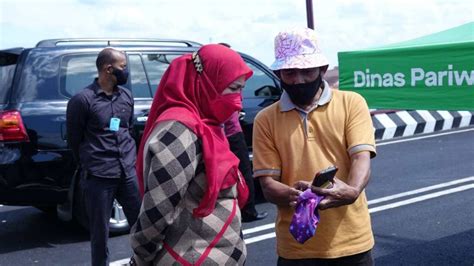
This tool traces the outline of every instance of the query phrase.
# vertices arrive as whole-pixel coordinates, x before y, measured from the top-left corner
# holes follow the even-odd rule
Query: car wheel
[[[130,228],[124,212],[122,207],[118,202],[117,200],[114,200],[110,219],[109,220],[109,230],[111,234],[124,234],[128,232]]]
[[[128,233],[130,228],[122,207],[117,200],[114,200],[112,208],[111,215],[109,221],[109,233],[112,235],[119,235]],[[89,230],[89,224],[88,219],[84,197],[85,195],[82,182],[78,182],[78,184],[76,187],[74,195],[74,215],[77,221],[87,230]]]

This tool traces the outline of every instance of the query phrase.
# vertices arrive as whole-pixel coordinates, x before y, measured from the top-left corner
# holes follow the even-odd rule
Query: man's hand
[[[293,184],[293,190],[294,188],[297,192],[298,190],[298,194],[295,199],[295,197],[294,196],[292,202],[291,200],[289,205],[294,208],[295,206],[296,208],[297,200],[298,196],[304,191],[309,188],[311,188],[311,183],[306,181],[297,181],[297,182]]]
[[[312,186],[311,188],[313,192],[317,194],[326,197],[319,203],[318,208],[322,210],[351,204],[357,199],[359,195],[359,191],[355,188],[348,185],[339,179],[335,177],[334,180],[329,188],[323,188]]]
[[[334,179],[331,186],[327,188],[312,187],[312,191],[316,194],[326,196],[320,203],[318,206],[319,209],[324,209],[333,208],[345,205],[352,204],[360,195],[366,186],[370,178],[370,154],[367,150],[353,154],[351,157],[351,167],[346,183],[336,177]]]
[[[294,208],[296,206],[298,197],[301,193],[301,191],[297,189],[291,187],[287,187],[289,188],[289,194],[288,192],[289,198],[289,206]]]
[[[265,198],[270,202],[282,207],[287,207],[289,206],[293,207],[296,205],[298,197],[302,192],[296,188],[288,186],[275,180],[269,176],[263,176],[258,178],[259,179]]]
[[[293,188],[298,189],[296,190],[304,191],[309,188],[311,188],[311,183],[307,181],[298,181],[293,184]]]

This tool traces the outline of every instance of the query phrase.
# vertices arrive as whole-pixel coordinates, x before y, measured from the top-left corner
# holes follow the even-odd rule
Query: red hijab
[[[246,64],[238,53],[222,45],[213,45],[202,46],[197,53],[184,55],[174,60],[167,69],[160,82],[150,110],[138,153],[136,165],[140,192],[142,196],[145,190],[143,172],[143,156],[145,143],[156,125],[164,121],[174,120],[182,123],[195,133],[202,142],[203,156],[208,187],[198,207],[193,210],[193,216],[198,217],[204,217],[210,214],[214,209],[219,191],[237,184],[239,205],[243,208],[248,196],[248,189],[238,169],[239,160],[231,151],[221,125],[222,121],[218,121],[215,117],[217,112],[227,112],[222,104],[214,104],[219,98],[224,89],[241,76],[247,79],[252,75],[252,71]]]

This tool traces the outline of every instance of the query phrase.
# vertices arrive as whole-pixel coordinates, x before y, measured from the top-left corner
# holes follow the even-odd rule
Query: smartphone
[[[312,184],[312,186],[322,187],[325,188],[329,186],[332,180],[333,180],[338,169],[336,166],[331,166],[317,173],[314,178]]]

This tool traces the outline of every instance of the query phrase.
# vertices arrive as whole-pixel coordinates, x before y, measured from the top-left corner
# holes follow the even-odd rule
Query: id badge
[[[115,132],[119,131],[120,121],[120,119],[115,117],[113,117],[110,119],[110,123],[109,128],[111,131],[115,131]]]

